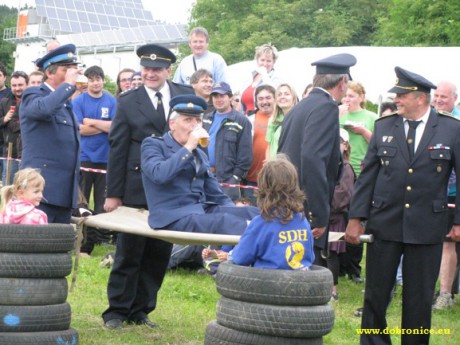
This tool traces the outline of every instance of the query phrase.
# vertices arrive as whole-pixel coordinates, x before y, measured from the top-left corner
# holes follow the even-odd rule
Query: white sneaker
[[[440,294],[437,298],[433,306],[433,310],[443,310],[452,306],[453,304],[453,300],[450,292],[440,292]]]

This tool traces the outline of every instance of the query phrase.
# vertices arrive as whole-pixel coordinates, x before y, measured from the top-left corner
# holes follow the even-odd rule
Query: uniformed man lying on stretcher
[[[146,138],[142,144],[141,151],[143,183],[150,212],[149,219],[149,224],[152,228],[196,232],[241,235],[246,228],[248,220],[260,213],[256,207],[236,207],[231,200],[222,191],[216,179],[211,171],[207,156],[199,147],[200,139],[209,137],[207,133],[202,127],[202,115],[207,106],[206,100],[194,95],[181,95],[173,98],[170,103],[172,111],[169,122],[170,131],[163,136]]]

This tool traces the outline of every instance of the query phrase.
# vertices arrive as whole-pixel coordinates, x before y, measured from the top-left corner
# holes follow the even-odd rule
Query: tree
[[[210,49],[222,54],[229,64],[243,60],[253,58],[255,47],[264,43],[270,42],[281,50],[292,47],[310,47],[364,45],[369,45],[376,28],[377,18],[385,8],[387,0],[254,0],[250,1],[242,0],[198,0],[192,11],[192,18],[189,27],[202,26],[208,29],[211,36]]]
[[[460,22],[457,17],[460,12],[460,2],[456,0],[393,0],[389,6],[387,16],[380,18],[378,23],[379,27],[375,36],[375,44],[386,46],[456,46],[460,45]]]
[[[16,27],[17,14],[17,10],[6,6],[1,4],[0,9],[0,33],[3,37],[4,28]],[[12,73],[14,69],[13,58],[13,53],[15,50],[15,45],[2,39],[0,41],[0,60],[6,67],[8,73]]]

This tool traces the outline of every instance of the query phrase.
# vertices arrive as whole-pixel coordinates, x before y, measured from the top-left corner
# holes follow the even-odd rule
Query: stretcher
[[[151,228],[148,224],[148,210],[142,209],[138,209],[122,206],[111,212],[80,218],[72,218],[72,223],[81,224],[99,229],[103,229],[160,239],[169,242],[177,244],[187,245],[235,245],[239,242],[240,236],[209,233],[187,232],[171,230],[156,230]],[[329,242],[343,240],[344,233],[336,232],[329,232]],[[362,235],[361,242],[371,242],[369,235]]]

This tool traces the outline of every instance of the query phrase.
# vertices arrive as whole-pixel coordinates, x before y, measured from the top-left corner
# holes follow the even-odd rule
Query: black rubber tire
[[[71,320],[71,309],[69,303],[62,303],[62,304],[39,306],[0,306],[0,332],[42,332],[68,330]]]
[[[72,259],[70,255],[66,253],[48,254],[13,253],[0,253],[0,277],[21,278],[61,278],[70,274],[72,266]]]
[[[0,344],[5,345],[60,345],[58,344],[67,345],[77,345],[79,340],[78,332],[74,329],[68,329],[68,330],[49,332],[13,333],[0,333]]]
[[[291,338],[262,335],[234,330],[220,325],[214,320],[209,323],[206,329],[204,344],[207,345],[323,345],[323,337],[315,338]]]
[[[0,305],[11,305],[22,306],[57,304],[63,303],[66,301],[68,293],[68,286],[67,279],[63,278],[47,279],[8,278],[0,278]]]
[[[324,267],[313,265],[309,271],[260,269],[227,263],[222,263],[219,266],[216,278],[216,284],[218,292],[223,296],[235,300],[256,303],[289,306],[307,306],[324,305],[330,300],[333,286],[333,277],[331,271]]]
[[[332,330],[334,323],[334,311],[331,305],[327,304],[320,306],[298,306],[300,307],[259,304],[237,301],[221,297],[217,304],[217,322],[221,325],[236,330],[264,335],[294,338],[312,338],[324,336]]]
[[[75,233],[72,225],[60,224],[36,225],[4,224],[0,224],[0,252],[31,253],[63,253],[71,251],[74,247],[75,241]]]

